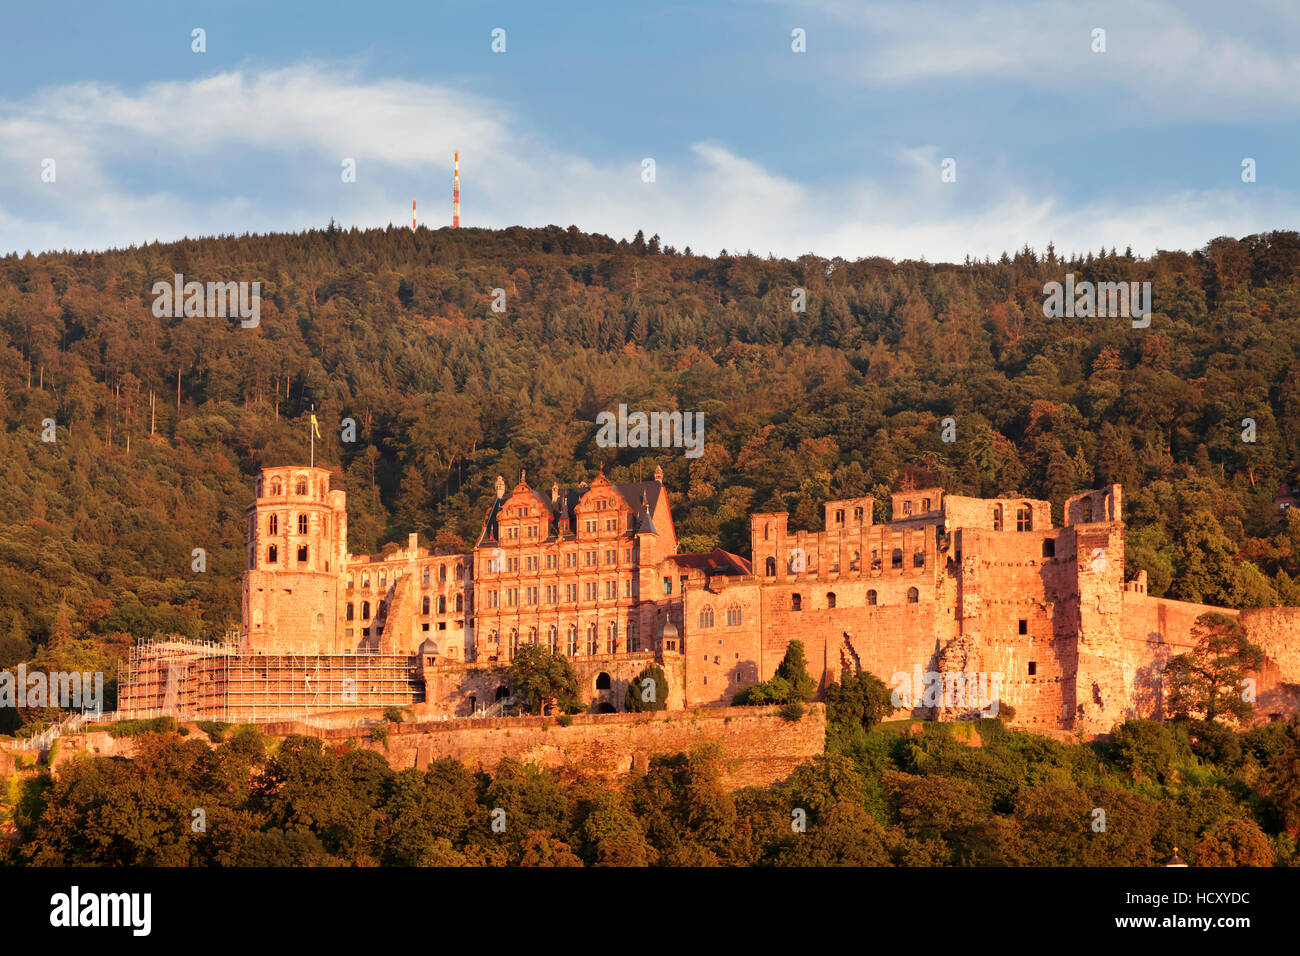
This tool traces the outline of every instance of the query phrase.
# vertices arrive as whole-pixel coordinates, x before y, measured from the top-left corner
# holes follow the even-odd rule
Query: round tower
[[[339,583],[346,551],[346,515],[343,492],[330,490],[330,473],[322,468],[284,466],[263,469],[257,482],[255,498],[247,508],[247,569],[244,576],[241,645],[245,651],[272,653],[287,651],[331,652],[337,650]]]

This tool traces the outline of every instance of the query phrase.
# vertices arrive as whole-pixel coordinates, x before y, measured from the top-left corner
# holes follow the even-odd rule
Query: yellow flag
[[[316,437],[321,437],[321,434],[319,430],[317,419],[314,413],[311,415],[310,422],[313,430]]]

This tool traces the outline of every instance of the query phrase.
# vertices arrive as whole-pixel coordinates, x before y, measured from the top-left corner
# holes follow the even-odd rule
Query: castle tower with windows
[[[298,466],[263,469],[256,488],[256,496],[247,509],[247,569],[243,580],[241,650],[254,653],[280,651],[291,647],[318,652],[337,652],[343,648],[339,630],[340,580],[346,556],[346,512],[344,491],[330,489],[330,473],[324,469]]]

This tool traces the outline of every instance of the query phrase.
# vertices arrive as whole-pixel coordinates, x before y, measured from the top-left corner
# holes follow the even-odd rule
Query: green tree
[[[1229,717],[1244,722],[1254,713],[1254,703],[1243,692],[1247,673],[1258,673],[1265,659],[1263,650],[1251,642],[1236,619],[1217,613],[1206,613],[1197,618],[1191,634],[1196,643],[1191,651],[1171,659],[1166,667],[1165,677],[1169,690],[1169,708],[1175,714],[1203,717],[1207,722]]]
[[[667,708],[668,685],[666,676],[662,668],[655,664],[648,664],[628,685],[624,700],[624,710],[630,712],[661,711]]]
[[[510,682],[528,710],[541,714],[545,706],[553,700],[563,713],[577,713],[583,709],[578,696],[578,684],[576,674],[569,660],[540,644],[525,644],[520,647],[506,672]]]

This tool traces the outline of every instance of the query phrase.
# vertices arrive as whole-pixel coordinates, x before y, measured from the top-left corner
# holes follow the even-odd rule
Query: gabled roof
[[[747,575],[752,573],[752,566],[749,560],[716,547],[712,552],[697,554],[680,554],[672,556],[668,559],[681,566],[699,569],[710,575],[730,574],[735,575]]]

